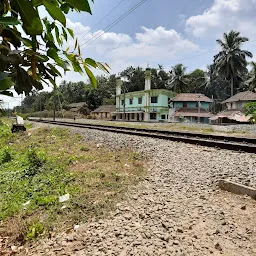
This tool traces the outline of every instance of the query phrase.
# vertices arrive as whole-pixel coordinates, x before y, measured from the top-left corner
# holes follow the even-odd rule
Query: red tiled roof
[[[104,105],[99,107],[93,111],[91,112],[94,113],[109,112],[112,112],[116,111],[116,106],[114,105]]]
[[[226,118],[231,120],[235,120],[239,122],[249,122],[250,116],[246,116],[245,114],[240,111],[236,110],[227,110],[220,112],[216,115],[209,119],[212,120],[217,120],[219,118]]]
[[[212,100],[203,94],[195,93],[182,93],[180,94],[179,94],[172,99],[172,101],[178,102],[180,101],[195,102],[193,101],[199,102],[197,101],[206,102],[210,102],[211,104]]]
[[[256,101],[256,93],[255,93],[251,91],[244,91],[246,92],[241,92],[236,94],[233,96],[222,102],[222,104],[231,102],[244,101]]]

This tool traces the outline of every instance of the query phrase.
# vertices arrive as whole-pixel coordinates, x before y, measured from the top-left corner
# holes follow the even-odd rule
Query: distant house
[[[77,114],[89,115],[90,111],[86,102],[80,102],[78,103],[73,103],[66,106],[65,109],[70,111],[74,113],[74,115]]]
[[[256,93],[249,91],[244,91],[246,92],[241,92],[229,98],[221,103],[222,104],[227,108],[223,111],[219,112],[217,115],[213,116],[210,120],[214,122],[221,123],[249,123],[249,121],[250,117],[245,115],[244,111],[244,107],[247,103],[252,102],[256,102]]]
[[[115,112],[117,120],[136,121],[157,122],[167,122],[169,109],[168,104],[169,99],[176,95],[171,91],[164,89],[151,89],[151,70],[147,67],[146,72],[145,82],[145,86],[144,90],[140,91],[129,92],[125,94],[120,92],[122,92],[121,84],[117,84],[116,91],[116,112]]]
[[[91,115],[96,119],[102,119],[106,120],[115,119],[115,115],[114,113],[116,110],[116,106],[114,105],[103,105],[91,112]]]
[[[210,105],[212,102],[212,100],[206,96],[202,94],[192,93],[182,93],[177,95],[177,96],[170,100],[169,119],[170,122],[181,122],[179,121],[196,122],[207,123],[209,122],[209,118],[213,116],[209,111]]]

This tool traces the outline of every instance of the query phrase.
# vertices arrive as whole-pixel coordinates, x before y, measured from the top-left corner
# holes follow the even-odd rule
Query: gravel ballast
[[[92,141],[113,148],[123,148],[130,147],[144,156],[148,160],[149,168],[147,176],[136,188],[132,188],[127,196],[127,200],[117,205],[117,210],[111,213],[107,219],[95,220],[87,224],[80,225],[77,231],[69,234],[62,234],[52,239],[43,240],[28,250],[28,255],[118,255],[122,256],[129,255],[227,255],[254,255],[256,251],[256,202],[248,196],[241,196],[220,190],[217,183],[221,179],[229,179],[247,186],[256,187],[256,154],[241,153],[169,141],[132,136],[79,128],[70,128],[71,132],[77,132],[82,134],[85,142]],[[38,126],[47,126],[44,124],[34,124]]]

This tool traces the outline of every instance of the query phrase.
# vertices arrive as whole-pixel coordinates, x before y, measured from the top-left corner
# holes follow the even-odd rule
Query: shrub
[[[3,152],[3,156],[1,162],[2,163],[6,163],[12,160],[12,156],[10,152],[10,148],[6,147],[8,148],[5,148]]]
[[[92,119],[93,118],[92,115],[88,115],[87,118],[88,119]]]
[[[42,168],[44,162],[43,160],[39,158],[34,149],[35,148],[30,148],[27,155],[28,159],[28,168],[25,172],[27,176],[33,176],[37,174],[41,169],[41,166]]]
[[[44,226],[39,222],[38,221],[34,223],[29,227],[29,228],[28,232],[26,236],[26,239],[29,240],[35,239],[37,237],[41,234],[42,234],[44,230]]]

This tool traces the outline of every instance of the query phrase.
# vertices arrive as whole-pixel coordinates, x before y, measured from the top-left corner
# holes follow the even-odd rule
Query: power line
[[[141,1],[126,12],[117,19],[114,21],[109,25],[102,30],[104,31],[101,31],[88,40],[84,43],[82,45],[86,44],[82,49],[81,50],[85,49],[88,46],[92,43],[99,38],[113,27],[123,20],[125,18],[139,7],[147,1],[148,0],[143,0]],[[87,44],[85,43],[89,43]]]
[[[110,14],[123,2],[126,0],[121,0],[118,4],[109,11],[103,18],[99,20],[100,21],[96,23],[86,34],[82,36],[79,40],[81,40],[87,35],[99,24]]]

